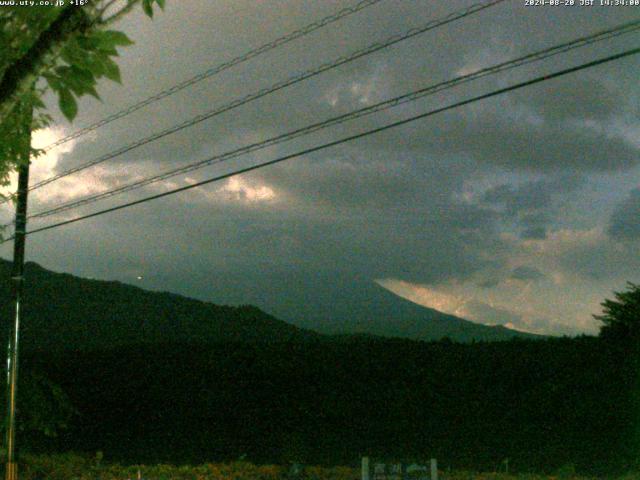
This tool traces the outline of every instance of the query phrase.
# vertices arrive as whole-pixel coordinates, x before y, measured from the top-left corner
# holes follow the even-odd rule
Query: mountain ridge
[[[344,283],[333,290],[333,297],[339,300],[332,303],[314,304],[305,321],[305,325],[314,324],[323,325],[322,333],[337,334],[367,334],[427,341],[436,341],[446,337],[462,342],[507,340],[515,337],[535,339],[545,337],[540,335],[510,329],[501,325],[490,326],[477,323],[424,306],[399,296],[374,282],[363,282],[356,279],[346,287]],[[294,316],[279,315],[283,320],[295,323]],[[324,297],[331,296],[325,292]]]
[[[305,341],[325,338],[327,334],[304,328],[289,319],[282,320],[252,305],[224,306],[169,292],[152,291],[117,281],[87,279],[66,273],[53,272],[33,262],[25,264],[26,287],[21,338],[22,348],[69,349],[92,349],[122,345],[160,343],[168,340],[199,343],[234,342],[238,341],[259,343]],[[352,335],[367,335],[429,341],[448,337],[456,342],[506,340],[516,337],[537,337],[500,327],[484,326],[415,304],[373,284],[355,286],[365,293],[358,296],[342,295],[325,310],[313,311],[305,321],[306,326],[320,314],[326,323],[343,326],[342,331],[336,330],[329,337],[339,338]],[[0,282],[1,314],[8,318],[11,310],[9,276],[12,263],[0,259],[0,275],[8,281]],[[7,335],[8,322],[2,322],[1,333]]]
[[[24,296],[24,320],[21,325],[21,344],[22,348],[71,349],[91,349],[124,345],[158,343],[168,340],[190,342],[198,342],[203,340],[264,342],[276,336],[280,341],[307,340],[318,334],[281,321],[253,306],[221,306],[169,292],[154,292],[116,281],[90,280],[65,273],[52,272],[33,262],[26,262],[25,271],[27,285]],[[8,281],[0,282],[1,314],[7,318],[10,314],[10,286]],[[6,280],[9,276],[10,263],[3,260],[0,264],[0,273]],[[7,322],[3,322],[1,332],[6,335]]]

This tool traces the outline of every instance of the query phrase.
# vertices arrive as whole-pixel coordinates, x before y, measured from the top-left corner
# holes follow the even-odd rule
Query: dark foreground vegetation
[[[359,469],[352,467],[339,467],[303,466],[294,474],[290,466],[282,465],[257,465],[244,461],[238,461],[226,463],[209,463],[191,466],[187,465],[176,466],[168,464],[146,465],[122,465],[115,463],[106,463],[96,458],[72,454],[54,455],[24,456],[20,475],[21,480],[130,480],[134,479],[155,480],[227,480],[231,479],[252,480],[357,480],[361,478]],[[448,480],[596,480],[596,478],[573,474],[571,468],[563,467],[550,476],[533,474],[510,474],[502,472],[476,473],[478,472],[448,470],[439,472],[439,479]],[[636,480],[637,476],[629,474],[620,476],[606,476],[612,480]]]
[[[74,450],[92,455],[102,450],[106,460],[128,463],[199,463],[243,458],[258,463],[304,462],[308,464],[355,465],[362,454],[405,460],[437,457],[444,468],[493,471],[508,457],[512,471],[551,472],[568,465],[581,473],[600,474],[628,471],[635,467],[639,443],[635,429],[637,406],[636,364],[622,343],[590,337],[570,339],[463,344],[367,338],[316,339],[305,342],[146,345],[91,352],[32,352],[24,357],[23,372],[37,371],[61,387],[76,410],[68,426],[54,439],[22,433],[33,452]]]
[[[154,293],[121,284],[88,280],[50,272],[32,263],[26,271],[33,286],[27,299],[21,339],[22,359],[18,398],[20,431],[18,445],[22,453],[53,454],[73,451],[92,458],[101,451],[105,462],[195,464],[243,459],[258,464],[356,465],[362,455],[407,462],[436,457],[443,468],[495,471],[508,463],[510,471],[550,473],[558,470],[600,475],[638,470],[640,393],[638,351],[640,343],[640,287],[635,286],[605,302],[600,337],[517,339],[500,342],[456,343],[450,340],[428,342],[367,336],[325,336],[289,325],[253,307],[223,307],[164,293]],[[10,318],[10,294],[5,281],[0,284],[0,314]],[[415,317],[429,329],[433,320]]]

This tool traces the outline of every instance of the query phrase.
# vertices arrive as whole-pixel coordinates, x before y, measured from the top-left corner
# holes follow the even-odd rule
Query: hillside
[[[633,435],[634,410],[629,379],[634,368],[621,351],[617,353],[595,338],[557,339],[466,344],[416,342],[411,340],[355,337],[347,341],[318,340],[305,343],[221,343],[213,345],[167,344],[130,346],[90,352],[39,352],[23,355],[22,372],[39,371],[65,391],[79,414],[68,431],[56,440],[53,451],[104,452],[106,461],[197,463],[245,458],[260,463],[353,464],[365,453],[372,456],[411,460],[435,455],[444,467],[491,470],[507,457],[514,471],[552,471],[572,462],[581,469],[611,473],[628,459],[637,458],[638,444]]]
[[[280,320],[253,306],[221,306],[166,292],[154,292],[118,282],[85,279],[68,274],[52,272],[31,261],[26,264],[25,315],[21,333],[21,347],[51,349],[70,348],[91,349],[127,345],[156,343],[169,341],[205,343],[223,341],[269,342],[304,341],[318,337],[317,329],[330,334],[366,334],[429,341],[445,337],[462,342],[507,340],[513,338],[535,338],[535,336],[503,328],[477,324],[418,305],[398,297],[372,282],[342,287],[330,302],[324,301],[329,294],[327,290],[299,305],[290,304],[291,312]],[[6,280],[0,283],[1,314],[8,318],[10,306],[10,283]],[[0,278],[9,279],[10,262],[0,259]],[[7,322],[3,322],[0,333],[6,335]]]
[[[260,463],[301,460],[308,463],[343,464],[356,461],[362,453],[412,459],[431,454],[453,468],[493,468],[508,456],[514,469],[523,471],[555,469],[572,462],[582,470],[607,471],[625,467],[638,449],[631,430],[635,417],[629,388],[637,370],[624,352],[594,338],[523,340],[468,344],[391,339],[360,332],[384,333],[384,320],[394,325],[388,333],[406,335],[464,335],[472,325],[480,334],[492,330],[412,304],[376,287],[371,289],[369,303],[338,296],[332,306],[336,316],[355,329],[345,335],[322,335],[285,323],[253,307],[223,307],[167,293],[156,293],[115,282],[89,280],[51,272],[29,262],[26,274],[30,285],[22,339],[22,378],[39,374],[63,389],[77,413],[66,432],[51,440],[22,435],[20,441],[36,451],[105,452],[105,461],[195,463],[246,457]],[[7,298],[9,285],[3,281],[0,293]],[[1,262],[2,274],[8,276],[8,262]],[[3,302],[4,315],[8,313],[8,302]]]
[[[278,316],[287,321],[306,327],[311,326],[324,333],[339,334],[358,333],[425,341],[439,340],[446,336],[457,342],[484,341],[501,341],[516,338],[542,338],[541,336],[517,331],[500,326],[489,326],[476,323],[426,307],[422,306],[400,297],[373,282],[367,282],[350,279],[337,285],[327,284],[317,287],[321,290],[314,299],[307,295],[305,304],[300,306],[290,305],[291,312],[278,312]]]
[[[171,341],[186,342],[233,341],[259,342],[304,340],[318,336],[313,332],[302,329],[279,320],[252,306],[220,306],[165,292],[152,292],[118,282],[97,281],[49,271],[29,261],[25,274],[29,287],[25,289],[24,318],[21,328],[21,348],[59,349],[63,348],[90,349]],[[0,277],[6,280],[0,282],[0,314],[7,319],[10,311],[9,261],[0,261]],[[2,336],[6,335],[7,322],[2,322]]]

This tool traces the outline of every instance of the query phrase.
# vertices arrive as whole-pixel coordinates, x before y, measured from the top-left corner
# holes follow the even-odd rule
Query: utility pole
[[[25,111],[24,138],[21,162],[18,168],[18,183],[16,203],[13,263],[11,277],[11,283],[14,308],[13,313],[13,322],[8,343],[7,358],[7,386],[6,431],[5,446],[7,453],[5,476],[5,480],[18,480],[17,464],[15,447],[16,427],[16,405],[18,370],[18,357],[19,329],[22,312],[22,302],[24,279],[25,240],[29,175],[29,161],[31,141],[32,106],[28,104]]]

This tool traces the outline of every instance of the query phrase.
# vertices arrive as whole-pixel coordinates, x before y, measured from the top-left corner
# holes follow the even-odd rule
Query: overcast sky
[[[596,333],[597,324],[590,315],[601,312],[599,303],[630,281],[640,282],[640,89],[640,58],[636,56],[496,97],[350,143],[139,206],[28,237],[27,258],[47,268],[93,278],[116,280],[225,304],[254,304],[282,318],[321,329],[291,315],[320,302],[338,302],[358,294],[357,286],[375,282],[415,302],[478,322],[549,334]],[[640,17],[640,7],[527,7],[524,0],[513,0],[424,34],[321,75],[35,191],[30,200],[31,212],[201,159],[444,80]],[[84,98],[73,126],[61,118],[54,99],[48,99],[57,124],[35,135],[34,142],[41,146],[198,73],[355,2],[316,0],[172,0],[151,21],[138,10],[117,25],[137,43],[121,53],[122,86],[106,81],[98,86],[104,102]],[[384,0],[378,4],[198,84],[65,145],[34,161],[33,182],[286,78],[471,4],[452,0]],[[31,223],[32,228],[179,186],[363,130],[536,76],[640,45],[640,34],[630,34],[460,87],[385,112],[95,204]],[[12,247],[4,244],[0,255],[9,259]],[[3,206],[2,219],[10,219],[10,211]]]

